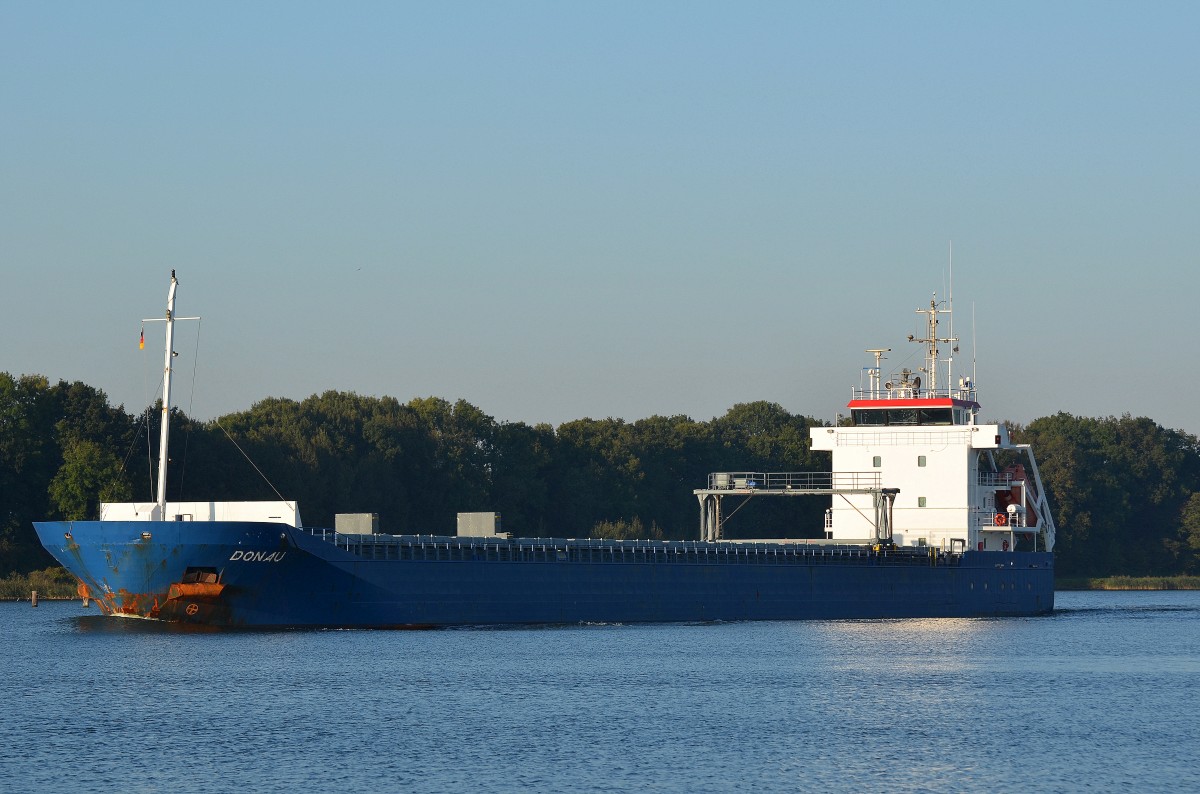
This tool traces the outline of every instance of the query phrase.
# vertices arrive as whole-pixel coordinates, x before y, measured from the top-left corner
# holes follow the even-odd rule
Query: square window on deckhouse
[[[918,467],[926,467],[927,463],[927,457],[923,455],[918,456],[918,461],[917,463]]]
[[[873,467],[877,468],[881,467],[881,456],[874,456],[872,462]]]

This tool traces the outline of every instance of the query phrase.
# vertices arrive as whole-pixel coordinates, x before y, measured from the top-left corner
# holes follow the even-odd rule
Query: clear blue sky
[[[892,365],[916,364],[915,309],[943,287],[953,240],[957,328],[967,360],[974,305],[981,401],[987,418],[1026,421],[1061,410],[1095,416],[1129,412],[1199,434],[1196,304],[1200,301],[1200,6],[1193,3],[704,3],[700,2],[246,3],[4,3],[0,15],[0,370],[88,382],[134,411],[151,401],[161,366],[161,325],[147,325],[147,352],[136,347],[140,318],[162,316],[170,269],[180,274],[179,313],[204,315],[196,360],[195,328],[179,327],[179,404],[203,419],[244,408],[269,395],[299,398],[331,388],[381,396],[465,398],[500,420],[561,422],[586,416],[718,415],[737,402],[764,399],[829,420],[842,409],[872,346],[893,347]]]

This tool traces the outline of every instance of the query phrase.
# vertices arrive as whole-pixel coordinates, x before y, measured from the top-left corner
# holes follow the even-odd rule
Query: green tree
[[[698,535],[698,506],[692,492],[706,483],[707,474],[721,465],[711,422],[697,422],[686,416],[654,416],[632,423],[632,449],[640,463],[641,475],[631,508],[633,518],[646,517],[653,527],[670,539],[696,539]]]
[[[37,541],[32,522],[64,516],[64,506],[69,506],[69,518],[96,514],[92,506],[103,494],[117,497],[124,494],[122,469],[112,450],[125,446],[132,439],[133,427],[124,409],[110,407],[105,393],[79,382],[50,384],[46,378],[36,375],[14,376],[0,372],[0,569],[23,570],[45,567],[50,560]],[[59,482],[55,494],[51,494],[51,482]],[[69,456],[72,462],[67,471],[62,469]],[[91,472],[92,464],[99,465],[100,471]]]
[[[1088,418],[1061,413],[1036,420],[1027,427],[1013,426],[1014,439],[1033,444],[1058,528],[1056,547],[1059,572],[1072,576],[1141,575],[1175,573],[1180,566],[1179,526],[1185,503],[1192,492],[1200,490],[1200,459],[1196,438],[1180,431],[1166,429],[1145,418],[1122,417]]]
[[[48,380],[41,376],[27,375],[16,378],[7,373],[0,373],[0,573],[45,567],[49,558],[37,542],[31,523],[50,515],[46,485],[58,466],[58,454],[53,431],[55,416],[54,404]]]
[[[456,511],[499,510],[508,529],[522,535],[696,537],[697,508],[691,494],[711,471],[828,471],[828,457],[809,448],[809,429],[819,423],[764,401],[740,404],[707,423],[684,416],[655,416],[636,421],[581,419],[557,427],[498,422],[468,402],[423,398],[408,402],[330,391],[300,401],[271,398],[212,422],[198,422],[172,409],[172,455],[167,492],[171,500],[243,500],[299,497],[307,523],[329,526],[336,512],[378,512],[385,532],[452,532]],[[1061,413],[1011,428],[1014,439],[1033,444],[1058,528],[1058,569],[1063,575],[1160,574],[1200,570],[1200,443],[1193,435],[1165,428],[1144,417],[1087,418]],[[31,527],[35,519],[94,517],[99,502],[130,499],[134,483],[152,499],[153,450],[162,413],[151,405],[136,420],[89,385],[0,373],[0,570],[32,570],[48,564]],[[733,537],[797,537],[819,532],[824,505],[820,499],[755,500],[727,526]]]
[[[617,540],[637,540],[641,539],[660,540],[665,539],[662,531],[657,525],[652,523],[650,529],[646,529],[640,517],[635,516],[632,520],[602,521],[595,525],[590,533],[589,537]]]
[[[723,416],[713,420],[713,432],[717,441],[725,450],[738,456],[743,462],[735,465],[747,470],[805,471],[828,467],[827,456],[811,451],[809,437],[809,428],[820,423],[806,417],[793,415],[776,403],[758,401],[734,405]]]
[[[557,441],[553,428],[547,424],[539,424],[531,427],[521,423],[502,423],[496,427],[492,462],[491,503],[502,516],[503,527],[517,535],[542,536],[551,534],[556,522],[551,512],[550,501],[551,483],[555,475]]]
[[[735,405],[724,415],[713,420],[713,434],[719,450],[719,464],[714,470],[770,472],[828,471],[831,465],[828,453],[811,451],[809,429],[821,424],[813,419],[792,414],[776,403],[758,401]],[[827,498],[805,497],[797,499],[753,499],[735,514],[727,513],[725,528],[729,536],[747,538],[822,537],[824,513],[830,503]]]
[[[93,520],[99,518],[99,502],[116,502],[129,500],[133,492],[123,475],[121,463],[111,451],[91,440],[71,440],[63,450],[63,463],[49,485],[49,494],[59,514],[67,520]]]
[[[1180,568],[1187,573],[1195,573],[1200,572],[1200,492],[1190,494],[1182,508],[1179,524],[1178,541],[1180,549]]]
[[[641,461],[636,453],[632,428],[624,420],[609,418],[601,420],[585,418],[560,425],[557,431],[557,451],[551,484],[550,501],[554,524],[550,529],[552,534],[560,536],[585,537],[598,522],[632,518],[637,512],[637,494],[644,476]]]

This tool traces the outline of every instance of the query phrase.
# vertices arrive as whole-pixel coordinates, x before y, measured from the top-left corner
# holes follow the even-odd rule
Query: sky
[[[0,0],[0,371],[85,381],[134,413],[154,401],[162,368],[162,323],[146,323],[146,351],[137,350],[143,318],[163,317],[171,269],[179,276],[177,314],[204,318],[177,325],[174,404],[202,419],[242,410],[267,397],[301,398],[332,389],[374,396],[463,398],[498,420],[559,424],[573,419],[684,414],[703,421],[754,399],[829,421],[844,409],[873,347],[892,347],[885,369],[920,366],[918,309],[953,282],[957,367],[974,367],[984,419],[1024,422],[1055,413],[1148,416],[1163,425],[1199,435],[1196,304],[1200,297],[1200,5],[1192,3],[1027,2],[372,2],[46,3]]]

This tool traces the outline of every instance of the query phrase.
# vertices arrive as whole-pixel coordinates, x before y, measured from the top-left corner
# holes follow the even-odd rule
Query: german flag
[[[144,326],[141,330],[139,340],[139,349],[143,351],[145,346],[144,333]]]

